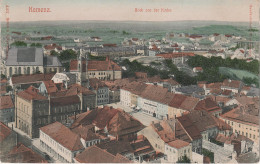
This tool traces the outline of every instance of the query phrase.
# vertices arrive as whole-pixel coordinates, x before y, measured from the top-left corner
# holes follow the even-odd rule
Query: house
[[[86,74],[86,77],[91,78],[96,78],[102,80],[112,80],[121,79],[122,73],[120,66],[119,66],[114,62],[107,57],[105,61],[96,61],[94,60],[88,61],[87,66],[87,73],[86,70],[86,60],[82,61],[82,72]],[[72,73],[76,73],[79,71],[78,68],[78,61],[76,60],[71,60],[70,65],[70,72]]]
[[[63,67],[59,60],[56,56],[44,56],[43,51],[41,48],[11,48],[8,52],[8,58],[5,65],[6,65],[6,73],[5,73],[8,78],[12,77],[14,75],[19,75],[40,73],[61,72],[63,71]]]
[[[62,47],[54,43],[53,44],[45,45],[44,48],[44,54],[49,55],[51,55],[51,51],[54,51],[60,53],[62,51]]]
[[[204,111],[192,111],[188,113],[183,115],[184,116],[177,117],[177,118],[184,127],[186,123],[184,122],[189,122],[195,126],[202,137],[202,139],[208,141],[217,136],[220,131],[223,131],[224,134],[226,130],[227,135],[228,134],[230,134],[230,130],[229,126],[222,122],[218,119]],[[186,130],[190,131],[189,129]],[[192,134],[192,131],[191,132]]]
[[[172,162],[176,163],[177,161],[182,159],[182,157],[186,155],[188,157],[192,157],[192,148],[191,143],[177,139],[176,140],[169,142],[166,144],[165,145],[165,158],[164,158],[166,162]]]
[[[156,118],[162,119],[168,115],[168,105],[172,99],[173,95],[175,95],[169,92],[168,93],[168,89],[155,85],[148,85],[142,91],[141,95],[138,98],[138,104],[137,106],[141,108],[143,112],[144,112],[154,117],[158,117]]]
[[[91,90],[96,93],[97,99],[97,103],[98,107],[100,105],[104,105],[109,103],[109,89],[107,85],[103,82],[100,80],[96,78],[91,78],[90,80],[89,78],[89,82],[90,90]]]
[[[71,130],[62,124],[58,122],[54,122],[54,123],[48,125],[40,128],[40,144],[43,149],[54,155],[54,158],[60,160],[58,161],[69,163],[73,162],[73,158],[78,154],[84,150],[84,148],[79,136],[71,131]]]
[[[138,106],[138,99],[141,94],[147,86],[147,85],[141,82],[138,82],[134,81],[127,84],[125,85],[120,88],[120,102],[123,106],[134,107]]]
[[[205,111],[216,117],[217,117],[222,113],[222,109],[219,107],[217,103],[210,98],[209,97],[203,100],[199,101],[194,109],[195,110]]]
[[[49,162],[42,157],[42,156],[35,152],[30,148],[29,148],[24,145],[20,143],[12,149],[8,154],[1,159],[2,162],[11,163],[47,163]]]
[[[168,88],[168,91],[174,93],[175,93],[176,88],[182,87],[181,86],[179,83],[172,79],[165,79],[160,83],[162,83],[164,88]]]
[[[0,96],[0,121],[6,124],[10,122],[13,122],[15,117],[14,104],[12,99],[11,96]]]
[[[17,143],[16,144],[17,138],[16,133],[5,124],[2,122],[0,122],[0,130],[1,128],[0,135],[0,156],[2,160],[3,158],[3,157],[9,153]]]
[[[161,53],[156,55],[156,56],[160,56],[164,58],[165,59],[171,59],[173,63],[173,64],[177,65],[178,64],[183,64],[190,58],[188,57],[195,56],[194,53],[190,52],[173,52],[171,53]]]
[[[38,89],[32,86],[26,89],[26,90],[15,93],[15,100],[16,98],[15,107],[15,124],[16,128],[17,128],[24,132],[32,138],[39,136],[39,128],[50,123],[49,120],[49,103],[48,98],[39,93]]]
[[[200,86],[194,85],[188,85],[190,86],[185,86],[179,87],[175,89],[175,93],[180,94],[187,95],[191,95],[195,94],[200,95],[204,95],[205,93],[204,89],[199,87]]]
[[[77,126],[81,125],[85,126],[89,125],[93,125],[95,133],[104,134],[110,138],[112,139],[124,141],[130,141],[134,140],[137,136],[136,137],[137,132],[141,130],[141,129],[145,127],[137,120],[130,115],[126,113],[120,109],[115,109],[111,107],[105,106],[106,107],[94,109],[80,114],[75,117],[71,117],[72,123],[70,127],[71,128],[77,127]]]
[[[221,87],[222,90],[232,90],[233,93],[239,93],[241,90],[244,84],[243,83],[243,82],[235,80],[233,80],[225,79],[223,82],[222,86]]]
[[[135,77],[138,78],[142,78],[140,79],[144,78],[147,78],[147,73],[143,72],[135,72]]]
[[[16,112],[15,119],[16,127],[26,133],[30,138],[34,138],[39,136],[39,128],[46,125],[56,121],[60,121],[66,123],[68,117],[82,112],[87,110],[86,103],[85,96],[82,94],[78,95],[76,91],[76,93],[69,94],[65,95],[59,96],[54,97],[49,95],[48,97],[39,92],[40,91],[36,88],[32,86],[24,90],[19,92],[15,94],[16,101],[15,108]]]
[[[86,149],[75,157],[74,160],[75,163],[130,163],[132,162],[123,156],[119,154],[114,155],[96,146],[92,146]]]
[[[193,72],[198,73],[199,72],[203,72],[203,68],[201,67],[194,67],[193,70]]]
[[[238,134],[246,137],[258,144],[259,142],[259,116],[251,113],[249,112],[252,110],[250,106],[247,107],[239,106],[227,112],[221,115],[220,114],[220,119],[224,120],[227,124],[229,124],[232,128],[233,133],[237,133]]]
[[[197,98],[192,97],[188,96],[181,95],[179,94],[175,94],[173,98],[169,104],[168,111],[168,116],[169,118],[173,118],[181,116],[182,114],[190,111],[194,109],[199,101],[199,99]]]
[[[38,89],[40,90],[38,91],[46,95],[60,91],[66,90],[66,89],[63,83],[55,83],[51,80],[47,81],[42,81],[42,82],[39,87]]]
[[[80,41],[80,39],[79,38],[75,38],[74,41],[75,43],[79,43]]]
[[[71,85],[76,83],[76,75],[74,74],[72,74],[68,72],[64,72],[62,73],[56,73],[51,80],[55,83],[64,83],[65,87],[67,87]]]
[[[197,152],[201,149],[202,145],[201,140],[201,136],[199,132],[194,125],[191,124],[185,124],[185,126],[181,125],[181,123],[176,119],[169,119],[171,120],[167,120],[156,122],[152,122],[152,124],[141,131],[139,133],[140,135],[144,135],[149,141],[155,150],[163,153],[166,155],[164,160],[168,162],[172,162],[176,160],[177,161],[179,157],[183,157],[185,154],[189,159],[193,159],[191,155],[192,151]],[[188,125],[189,129],[193,129],[193,131],[194,132],[190,133],[184,128]]]
[[[54,75],[55,74],[51,73],[49,74],[37,74],[27,75],[13,76],[10,80],[10,87],[11,85],[13,89],[17,88],[18,89],[26,89],[32,85],[38,88],[42,82],[43,81],[48,81],[52,79]]]

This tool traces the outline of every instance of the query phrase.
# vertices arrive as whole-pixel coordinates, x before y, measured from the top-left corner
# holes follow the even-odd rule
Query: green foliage
[[[129,35],[132,34],[123,30],[122,33],[124,35]]]
[[[88,57],[89,60],[96,60],[103,61],[107,58],[104,56],[94,56],[89,54]]]
[[[247,31],[253,32],[256,32],[260,30],[252,28]]]
[[[15,42],[11,44],[11,46],[22,47],[27,47],[27,43],[26,43],[22,41],[15,41]]]
[[[12,91],[12,87],[8,85],[6,88],[6,92]]]
[[[124,71],[122,74],[123,78],[133,77],[135,76],[135,72],[146,72],[150,78],[151,77],[159,74],[160,78],[165,79],[169,78],[169,75],[174,74],[175,76],[175,80],[181,84],[183,85],[187,85],[196,84],[196,78],[188,76],[187,74],[183,72],[178,70],[176,66],[173,64],[171,60],[165,60],[164,63],[169,69],[169,71],[165,70],[158,70],[149,66],[144,66],[140,63],[135,60],[132,62],[131,62],[127,59],[126,59],[120,64],[127,67],[127,71]]]
[[[1,74],[1,79],[6,79],[6,76],[3,74]]]
[[[58,56],[60,54],[54,50],[51,50],[50,55],[53,56]]]
[[[59,54],[59,58],[61,61],[65,61],[73,59],[77,59],[77,53],[74,51],[70,49],[69,50],[65,50],[63,51]]]
[[[181,156],[183,157],[176,162],[177,163],[191,163],[190,159],[185,155],[183,156]]]
[[[208,68],[226,67],[243,70],[246,70],[255,74],[258,74],[259,72],[259,62],[256,60],[251,61],[253,62],[248,63],[244,60],[240,59],[236,59],[236,58],[232,60],[231,58],[222,59],[221,57],[215,57],[207,58],[199,55],[195,55],[197,56],[191,57],[188,61],[188,65],[192,67],[202,67],[203,69],[204,70]]]
[[[42,47],[42,44],[38,43],[33,43],[29,46],[34,47]]]
[[[213,162],[214,164],[214,153],[206,149],[202,148],[202,154],[205,156],[209,157],[212,164]]]
[[[70,70],[70,62],[65,62],[67,63],[63,63],[63,65],[65,69],[66,72],[69,72]]]
[[[250,85],[255,84],[257,88],[258,86],[259,88],[259,82],[257,78],[243,77],[242,81],[247,85]]]
[[[218,145],[223,147],[224,145],[225,144],[221,142],[216,140],[217,139],[211,138],[210,141],[211,142]]]

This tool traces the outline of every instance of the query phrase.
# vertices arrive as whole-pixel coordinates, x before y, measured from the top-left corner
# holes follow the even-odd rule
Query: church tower
[[[80,49],[80,53],[78,59],[78,64],[77,66],[78,70],[77,83],[85,87],[88,87],[87,74],[87,56],[88,55],[84,54],[83,49]]]

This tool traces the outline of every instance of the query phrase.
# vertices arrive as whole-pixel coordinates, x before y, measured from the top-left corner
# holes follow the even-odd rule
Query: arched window
[[[39,73],[39,67],[37,65],[36,69],[36,73]]]
[[[21,67],[19,67],[18,69],[18,73],[20,76],[21,72]]]
[[[27,67],[27,74],[30,74],[30,67]]]
[[[9,76],[12,76],[12,67],[10,67],[9,70]]]

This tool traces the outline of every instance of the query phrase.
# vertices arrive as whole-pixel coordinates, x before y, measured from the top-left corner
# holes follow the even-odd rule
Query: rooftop
[[[29,83],[43,81],[47,81],[51,80],[54,75],[54,73],[49,73],[51,74],[40,74],[24,75],[16,76],[12,76],[12,83],[14,84],[18,84]]]
[[[166,143],[170,146],[178,149],[185,147],[189,145],[190,143],[177,139],[175,140],[174,140],[170,142]]]
[[[30,86],[30,87],[23,91],[18,92],[18,94],[17,95],[22,98],[30,101],[33,100],[47,100],[47,97],[46,97],[41,94],[40,94],[38,89],[32,86]]]
[[[0,96],[0,110],[5,109],[14,108],[14,106],[13,102],[11,98],[11,96]]]
[[[1,128],[0,133],[0,142],[1,142],[10,135],[12,130],[2,122],[0,122],[0,130]]]
[[[58,122],[56,122],[51,124],[50,124],[46,126],[40,128],[40,130],[57,142],[61,144],[61,145],[65,147],[69,150],[72,151],[76,151],[84,149],[84,148],[80,140],[80,137],[76,134],[74,133],[68,128],[62,124]]]

